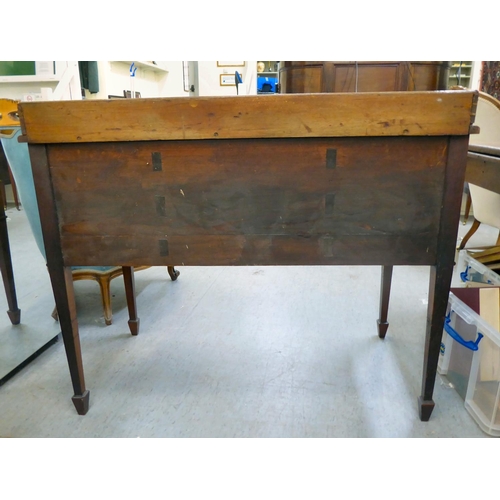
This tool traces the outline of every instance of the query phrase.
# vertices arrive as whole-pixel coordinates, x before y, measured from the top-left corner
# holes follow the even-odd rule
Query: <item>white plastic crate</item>
[[[482,340],[479,350],[474,354],[470,374],[470,378],[467,392],[465,400],[465,406],[467,410],[474,418],[483,431],[493,436],[500,436],[500,333],[493,329],[489,330],[485,329],[485,336]]]
[[[452,384],[460,396],[465,400],[469,381],[474,351],[478,346],[478,322],[484,323],[481,317],[452,293],[450,293],[441,346],[440,356],[438,362],[438,373],[445,376],[448,381]],[[481,333],[482,338],[485,333]]]
[[[438,369],[439,373],[449,380],[464,400],[465,407],[483,431],[492,436],[500,436],[500,333],[485,321],[475,312],[452,293],[450,293]]]
[[[465,250],[461,250],[458,255],[456,266],[456,272],[458,275],[457,286],[466,286],[472,283],[500,286],[500,275],[495,272],[476,260]]]

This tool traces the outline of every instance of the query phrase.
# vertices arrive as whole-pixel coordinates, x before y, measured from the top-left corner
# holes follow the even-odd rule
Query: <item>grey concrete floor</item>
[[[181,274],[176,283],[170,280],[164,268],[151,268],[136,273],[137,302],[141,325],[140,335],[131,337],[127,324],[128,317],[122,278],[112,281],[114,319],[111,327],[104,324],[97,283],[75,282],[76,297],[86,381],[90,394],[90,410],[86,416],[77,416],[71,401],[72,389],[62,341],[57,342],[0,387],[0,437],[459,437],[487,437],[464,409],[464,402],[452,387],[438,375],[434,395],[436,406],[429,422],[423,423],[418,419],[417,402],[421,383],[429,272],[425,267],[395,267],[389,314],[390,327],[385,341],[377,337],[380,267],[318,267],[179,267]],[[24,212],[9,208],[7,213],[22,322],[21,326],[11,326],[6,314],[0,314],[0,366],[5,367],[34,338],[40,345],[60,331],[50,315],[54,304],[45,265],[31,239]],[[480,229],[471,244],[481,244],[497,237],[486,228]],[[0,296],[0,312],[8,309],[3,292]],[[460,226],[461,236],[469,226]]]

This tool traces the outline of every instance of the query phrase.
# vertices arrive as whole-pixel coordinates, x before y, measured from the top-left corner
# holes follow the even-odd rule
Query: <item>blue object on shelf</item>
[[[278,82],[278,78],[274,77],[269,77],[257,76],[257,93],[276,93],[276,87]]]

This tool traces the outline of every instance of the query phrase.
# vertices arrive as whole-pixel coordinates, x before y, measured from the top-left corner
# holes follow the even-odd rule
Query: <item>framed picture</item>
[[[217,61],[217,66],[220,67],[244,67],[245,65],[245,61]]]
[[[225,74],[220,74],[220,86],[234,86],[236,85],[235,78],[235,74],[229,74],[223,73]]]

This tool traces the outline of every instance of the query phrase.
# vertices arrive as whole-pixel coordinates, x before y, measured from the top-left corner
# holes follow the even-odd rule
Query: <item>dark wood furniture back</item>
[[[265,103],[257,97],[65,102],[20,107],[27,140],[31,143],[45,143],[61,237],[65,265],[217,265],[408,264],[431,265],[436,261],[436,247],[448,149],[448,134],[467,134],[470,125],[471,93],[435,93],[339,94],[274,96]]]
[[[432,265],[435,261],[448,143],[447,137],[389,137],[385,138],[345,138],[160,141],[54,145],[47,146],[66,265],[92,265],[99,261],[103,265],[235,265],[394,264]]]
[[[408,62],[392,61],[388,62],[364,61],[355,62],[309,61],[280,62],[279,72],[280,92],[285,93],[356,92],[419,91],[443,90],[448,89],[449,62]]]
[[[470,126],[473,119],[476,96],[473,92],[450,92],[408,92],[275,95],[265,99],[258,96],[21,103],[20,110],[24,138],[29,144],[48,262],[75,392],[73,399],[79,413],[87,412],[89,396],[84,384],[71,277],[67,270],[72,265],[313,265],[320,264],[383,265],[381,320],[385,336],[388,298],[392,265],[432,265],[420,416],[427,421],[433,408],[432,394],[452,268]]]

